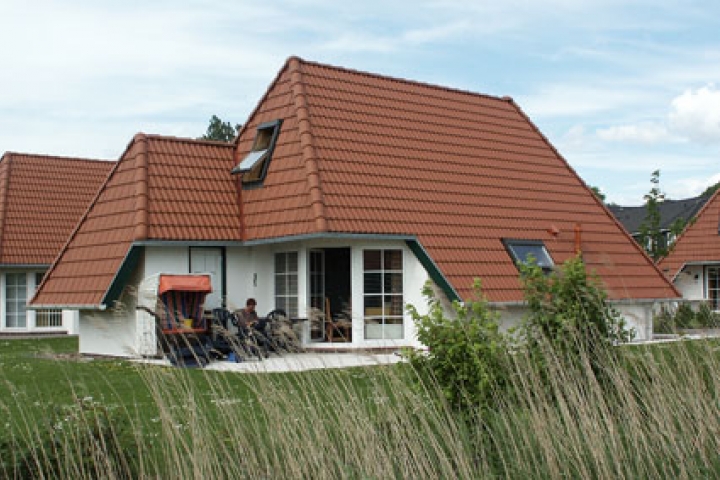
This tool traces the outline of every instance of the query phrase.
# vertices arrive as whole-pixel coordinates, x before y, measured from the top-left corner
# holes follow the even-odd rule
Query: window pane
[[[365,320],[365,339],[370,340],[375,340],[383,338],[383,325],[379,321],[375,320]]]
[[[382,316],[382,297],[378,295],[379,296],[366,296],[364,299],[364,312],[365,316]]]
[[[385,307],[384,309],[385,315],[402,316],[403,314],[403,301],[401,296],[384,296],[384,303]]]
[[[514,243],[510,242],[508,246],[512,253],[516,262],[527,263],[529,262],[530,257],[534,258],[537,265],[543,268],[552,268],[554,264],[543,244],[521,243]]]
[[[402,293],[402,284],[403,282],[402,273],[384,273],[384,293]]]
[[[297,252],[289,252],[287,255],[287,271],[290,272],[295,272],[295,274],[298,270],[298,256]]]
[[[275,289],[276,295],[285,295],[288,293],[287,288],[287,284],[285,280],[285,276],[281,275],[276,275]]]
[[[288,293],[293,295],[297,295],[298,285],[298,278],[297,274],[292,274],[287,276],[288,286]]]
[[[366,250],[363,252],[364,262],[364,270],[381,270],[381,250]]]
[[[401,321],[397,323],[390,323],[390,320],[386,320],[383,330],[383,334],[385,339],[389,339],[398,340],[403,338],[403,326]]]
[[[402,270],[402,251],[398,250],[385,250],[384,253],[384,270]]]
[[[284,253],[277,253],[279,254],[275,254],[275,271],[279,273],[284,273],[286,270],[286,257]]]
[[[382,293],[381,273],[364,273],[364,293]]]

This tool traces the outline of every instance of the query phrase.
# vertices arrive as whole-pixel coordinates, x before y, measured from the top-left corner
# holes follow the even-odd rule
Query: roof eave
[[[106,305],[84,304],[47,304],[37,305],[29,304],[26,308],[30,310],[44,310],[49,309],[72,310],[84,310],[103,311],[107,309]]]

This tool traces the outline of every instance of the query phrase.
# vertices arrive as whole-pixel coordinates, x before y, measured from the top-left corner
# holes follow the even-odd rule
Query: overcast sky
[[[136,132],[195,137],[204,134],[211,114],[233,123],[243,123],[288,56],[495,95],[513,97],[587,184],[599,187],[612,203],[641,205],[654,170],[661,170],[661,187],[671,199],[697,195],[709,184],[720,181],[720,2],[683,0],[491,0],[342,1],[334,0],[222,1],[142,0],[0,0],[0,152],[9,151],[117,159]]]

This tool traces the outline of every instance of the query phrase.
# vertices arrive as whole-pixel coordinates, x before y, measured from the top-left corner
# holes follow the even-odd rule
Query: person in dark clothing
[[[246,307],[235,312],[238,320],[239,326],[246,328],[252,327],[259,319],[256,310],[257,301],[253,298],[248,298],[246,302]]]

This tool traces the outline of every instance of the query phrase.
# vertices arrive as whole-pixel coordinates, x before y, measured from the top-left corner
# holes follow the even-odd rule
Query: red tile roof
[[[99,305],[126,257],[133,241],[150,240],[240,240],[240,219],[234,180],[228,173],[232,166],[233,145],[223,143],[138,134],[130,143],[56,263],[32,303],[39,305]]]
[[[417,238],[439,269],[462,298],[469,298],[474,277],[482,278],[485,294],[494,302],[523,300],[517,270],[501,239],[541,239],[558,265],[575,253],[575,224],[582,226],[581,245],[586,263],[603,277],[612,299],[654,299],[680,296],[659,271],[512,100],[317,64],[291,57],[279,73],[237,137],[235,152],[231,145],[141,135],[132,142],[35,299],[35,304],[98,305],[134,240],[151,239],[184,240],[255,240],[297,235],[337,233],[395,235]],[[250,151],[259,124],[279,119],[284,120],[263,186],[239,191],[229,172]]]
[[[0,265],[50,265],[53,261],[107,176],[114,162],[8,152],[0,158]]]
[[[542,239],[557,264],[574,255],[575,223],[581,226],[582,249],[588,266],[601,274],[613,299],[678,297],[676,292],[547,140],[512,100],[313,63],[293,57],[287,62],[238,137],[238,162],[250,149],[258,124],[279,118],[284,119],[276,150],[263,188],[242,191],[246,238],[255,239],[319,232],[415,235],[462,298],[470,298],[473,279],[480,276],[488,299],[499,302],[522,300],[518,272],[500,239]],[[555,226],[561,233],[555,237],[547,232]]]
[[[686,263],[720,263],[720,190],[708,201],[695,218],[695,222],[691,223],[673,245],[671,252],[659,262],[659,268],[671,278],[677,275]]]

